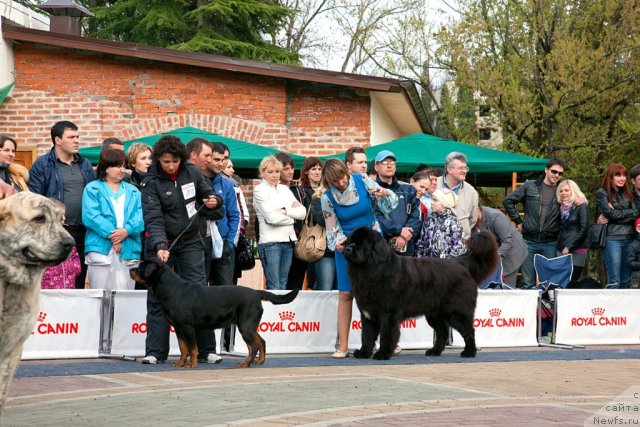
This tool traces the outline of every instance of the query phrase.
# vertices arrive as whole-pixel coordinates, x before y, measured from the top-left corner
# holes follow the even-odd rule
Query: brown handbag
[[[310,211],[309,209],[300,233],[299,238],[295,245],[294,252],[295,257],[303,261],[310,262],[315,262],[322,258],[327,247],[326,232],[325,228],[318,224],[312,224],[313,222],[310,215]]]

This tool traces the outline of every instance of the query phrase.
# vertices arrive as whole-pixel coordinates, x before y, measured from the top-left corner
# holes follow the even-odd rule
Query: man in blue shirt
[[[234,262],[235,256],[234,252],[240,228],[240,214],[233,184],[222,172],[225,166],[225,146],[218,142],[211,142],[212,152],[211,163],[209,164],[205,173],[212,181],[214,192],[224,200],[225,214],[220,220],[216,221],[216,225],[224,243],[223,249],[221,257],[212,259],[210,278],[211,285],[233,285],[233,280]]]

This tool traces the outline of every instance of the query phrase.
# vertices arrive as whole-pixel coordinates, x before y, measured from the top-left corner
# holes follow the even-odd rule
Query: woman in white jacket
[[[261,183],[254,188],[253,203],[258,220],[259,228],[259,244],[258,248],[263,270],[265,274],[267,283],[267,289],[271,290],[286,289],[287,278],[293,255],[293,243],[297,240],[293,226],[295,218],[301,220],[305,218],[306,210],[302,204],[296,200],[292,192],[285,185],[279,184],[282,165],[275,157],[270,156],[263,159],[258,167],[262,179]]]

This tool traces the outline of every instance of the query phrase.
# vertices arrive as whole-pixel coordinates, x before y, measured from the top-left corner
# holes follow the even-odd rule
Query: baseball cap
[[[640,224],[640,218],[638,218],[635,222],[635,228],[637,228]]]
[[[375,158],[375,162],[378,163],[389,157],[393,158],[393,160],[397,160],[396,156],[391,151],[387,150],[382,150],[377,154]]]

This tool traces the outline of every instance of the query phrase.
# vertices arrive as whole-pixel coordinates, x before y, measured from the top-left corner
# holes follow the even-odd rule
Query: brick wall
[[[370,134],[370,98],[357,95],[354,89],[299,82],[290,82],[280,79],[126,58],[47,47],[27,43],[14,46],[16,79],[13,96],[0,105],[0,132],[16,135],[19,144],[25,142],[37,144],[40,155],[51,148],[49,128],[57,120],[71,120],[80,127],[82,146],[93,146],[109,136],[131,139],[184,126],[192,126],[229,137],[278,148],[304,155],[322,155],[342,151],[352,145],[368,145]]]

